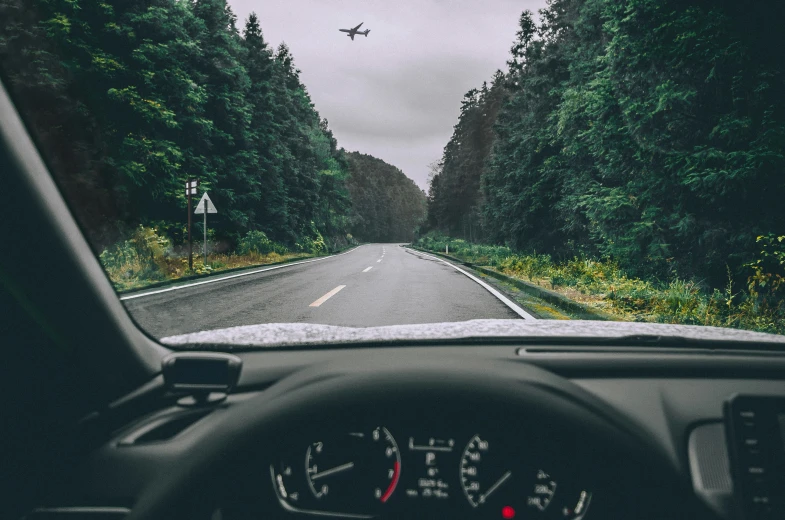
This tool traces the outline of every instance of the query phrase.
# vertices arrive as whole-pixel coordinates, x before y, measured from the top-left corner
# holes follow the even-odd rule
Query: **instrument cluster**
[[[291,446],[270,468],[272,483],[279,502],[288,511],[324,516],[351,518],[442,516],[449,514],[480,518],[578,520],[586,517],[593,495],[582,460],[580,446],[571,435],[517,432],[502,434],[467,432],[460,435],[443,435],[426,431],[398,431],[380,425],[367,428],[317,436],[299,446]]]

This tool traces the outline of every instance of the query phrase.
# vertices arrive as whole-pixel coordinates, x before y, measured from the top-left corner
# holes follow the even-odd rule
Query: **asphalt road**
[[[197,285],[187,284],[163,291],[159,289],[123,297],[123,303],[140,326],[157,337],[250,324],[303,322],[358,327],[461,321],[480,318],[521,319],[521,315],[475,281],[434,257],[429,257],[393,244],[372,244],[362,246],[340,255],[244,276],[214,281]]]

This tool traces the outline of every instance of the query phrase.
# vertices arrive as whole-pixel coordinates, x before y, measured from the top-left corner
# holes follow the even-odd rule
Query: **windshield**
[[[139,326],[154,337],[181,343],[185,334],[267,324],[287,324],[282,333],[296,334],[292,324],[369,327],[491,320],[591,320],[716,327],[785,334],[785,36],[785,11],[774,2],[631,0],[438,1],[150,0],[144,2],[67,0],[0,0],[0,68],[3,80],[79,224],[124,305]]]

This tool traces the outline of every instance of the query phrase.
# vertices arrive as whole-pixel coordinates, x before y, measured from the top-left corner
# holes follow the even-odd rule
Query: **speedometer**
[[[478,435],[474,435],[470,440],[463,452],[460,463],[461,484],[467,499],[474,508],[484,504],[500,488],[505,485],[512,476],[512,470],[501,466],[493,467],[487,464],[483,464],[490,456],[490,442],[483,439]]]
[[[539,519],[550,518],[564,520],[576,520],[584,517],[591,498],[591,493],[576,486],[574,475],[570,476],[564,463],[563,455],[547,448],[548,444],[544,442],[530,444],[541,446],[541,450],[532,452],[523,459],[513,443],[498,442],[476,434],[470,439],[461,455],[459,470],[461,487],[471,507],[500,511],[502,518],[516,518],[518,514],[523,514],[525,518]],[[553,468],[561,477],[555,478],[549,468]]]

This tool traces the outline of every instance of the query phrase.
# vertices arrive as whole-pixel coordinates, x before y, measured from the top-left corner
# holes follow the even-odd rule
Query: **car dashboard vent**
[[[153,418],[142,425],[137,427],[130,433],[125,435],[118,441],[118,446],[137,446],[150,443],[167,441],[173,438],[191,426],[210,413],[211,409],[196,409],[198,410],[178,411]]]
[[[83,507],[43,507],[35,509],[29,514],[21,519],[23,520],[121,520],[131,513],[130,509],[123,507],[97,507],[85,506]]]

